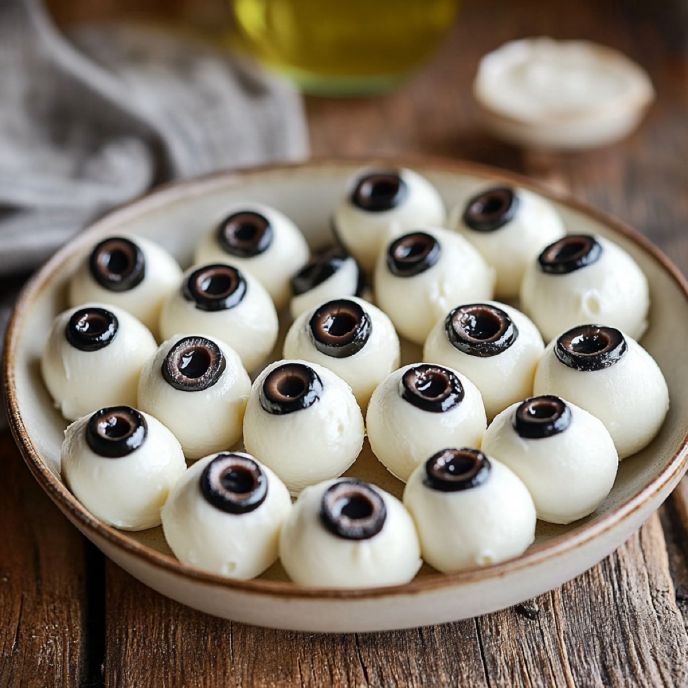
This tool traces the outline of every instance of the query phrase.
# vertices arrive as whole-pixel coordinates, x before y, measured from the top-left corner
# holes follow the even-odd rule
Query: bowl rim
[[[181,563],[174,557],[157,551],[130,538],[126,532],[118,530],[97,519],[74,497],[43,460],[26,430],[19,407],[16,391],[15,364],[18,332],[25,312],[64,260],[103,225],[135,217],[151,208],[164,207],[181,193],[185,196],[202,195],[215,185],[238,184],[245,179],[274,172],[281,173],[296,169],[367,167],[379,165],[411,168],[425,174],[434,172],[467,175],[525,188],[592,218],[629,240],[653,258],[670,277],[688,302],[688,281],[666,255],[647,238],[620,220],[577,199],[568,192],[552,189],[541,183],[512,172],[470,161],[462,161],[427,155],[378,156],[364,157],[358,156],[320,157],[301,162],[277,163],[215,172],[190,179],[166,183],[109,212],[88,226],[56,252],[30,279],[22,288],[7,328],[3,360],[3,381],[10,428],[15,441],[30,471],[40,486],[70,520],[95,537],[102,539],[119,550],[169,574],[208,586],[227,588],[239,593],[311,600],[362,600],[393,596],[404,596],[473,584],[486,578],[500,578],[517,571],[528,569],[565,554],[621,525],[681,475],[688,465],[688,431],[676,452],[651,482],[607,514],[558,536],[514,559],[484,567],[453,573],[433,573],[400,585],[357,589],[304,587],[291,582],[258,579],[234,580]]]

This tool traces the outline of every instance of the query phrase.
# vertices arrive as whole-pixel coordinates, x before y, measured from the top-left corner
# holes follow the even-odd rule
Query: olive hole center
[[[480,215],[495,215],[502,212],[505,204],[502,198],[495,195],[493,196],[489,196],[480,203],[477,210]]]
[[[454,457],[444,465],[444,471],[450,476],[456,478],[470,473],[474,470],[476,462],[474,458],[467,456],[459,455]]]
[[[200,291],[206,295],[218,297],[225,296],[231,292],[234,282],[230,275],[222,273],[216,273],[202,277],[200,283]]]
[[[220,481],[224,489],[232,493],[243,494],[249,493],[255,489],[256,483],[254,476],[251,471],[238,467],[232,467],[223,472],[220,477]]]
[[[441,396],[446,392],[449,382],[448,378],[442,372],[432,371],[418,377],[416,384],[416,388],[420,395],[429,399],[435,399]]]
[[[258,229],[254,223],[248,222],[241,222],[234,230],[234,234],[237,239],[242,242],[250,242],[254,241],[258,233]]]
[[[550,421],[555,419],[558,414],[558,408],[554,403],[546,402],[539,402],[530,405],[528,408],[528,416],[536,420],[545,421]]]
[[[347,518],[351,520],[359,520],[369,518],[373,513],[374,509],[373,505],[369,499],[362,495],[349,495],[342,498],[343,503],[341,507],[340,513]]]
[[[398,247],[395,256],[397,260],[411,262],[419,260],[427,251],[427,243],[421,239],[417,239],[412,241],[401,243]]]
[[[90,336],[96,337],[105,332],[108,326],[107,320],[100,315],[95,313],[91,313],[83,316],[76,324],[76,329],[79,333]]]
[[[584,355],[593,355],[599,353],[608,347],[610,343],[607,337],[600,333],[588,335],[582,335],[573,339],[571,343],[571,349],[576,353]]]
[[[587,247],[587,242],[579,240],[571,240],[563,243],[557,250],[554,257],[555,261],[567,261],[582,255],[586,253]]]
[[[132,426],[129,420],[120,416],[112,416],[103,420],[100,426],[101,435],[103,435],[109,439],[114,440],[119,440],[129,435],[132,430]]]
[[[120,248],[116,248],[104,254],[103,262],[107,271],[113,274],[121,275],[129,271],[131,265],[130,254],[126,251]]]
[[[381,180],[377,180],[368,185],[369,188],[367,189],[368,194],[371,198],[378,199],[393,198],[399,190],[399,182],[391,179],[383,179]]]
[[[358,323],[356,318],[351,313],[339,312],[340,313],[333,314],[326,322],[324,326],[325,331],[331,336],[336,337],[342,337],[347,335],[354,331]]]
[[[179,361],[179,371],[186,377],[196,379],[202,377],[208,370],[211,364],[211,355],[206,349],[198,347],[184,351],[181,355]]]
[[[491,339],[499,333],[502,325],[501,320],[497,315],[489,311],[483,310],[469,312],[461,319],[461,324],[467,335],[475,339],[482,340]]]
[[[277,383],[277,391],[281,396],[292,399],[302,396],[306,390],[306,383],[300,376],[294,375],[288,375],[281,378]]]

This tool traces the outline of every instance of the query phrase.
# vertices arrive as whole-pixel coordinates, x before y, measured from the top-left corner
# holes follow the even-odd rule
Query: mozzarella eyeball
[[[506,465],[523,481],[532,496],[539,519],[557,524],[568,524],[593,512],[606,497],[612,488],[618,468],[618,456],[612,439],[602,422],[583,409],[556,396],[546,395],[527,399],[511,406],[498,415],[488,428],[482,443],[482,451]]]
[[[158,245],[140,237],[113,236],[100,241],[78,266],[69,283],[69,304],[75,307],[88,302],[98,302],[122,308],[132,314],[153,332],[157,333],[160,311],[165,297],[176,289],[182,274],[180,267],[171,255]]]
[[[287,489],[273,472],[250,455],[238,452],[213,454],[200,460],[192,466],[176,484],[162,511],[162,524],[165,537],[176,557],[183,563],[234,579],[249,579],[258,576],[276,561],[278,554],[279,532],[291,509],[291,502]]]
[[[430,455],[448,446],[479,446],[486,428],[486,415],[480,392],[470,380],[454,370],[435,364],[411,364],[393,372],[375,390],[369,404],[366,419],[368,437],[373,453],[390,472],[402,481],[406,481],[414,469]]]
[[[284,345],[284,357],[309,361],[325,366],[334,372],[350,385],[359,405],[364,409],[377,385],[393,370],[399,366],[400,350],[399,341],[393,326],[386,314],[371,304],[355,297],[329,301],[314,309],[301,314],[292,325],[287,334]]]
[[[193,460],[224,449],[228,449],[241,439],[243,416],[251,385],[251,381],[236,352],[219,339],[196,335],[192,336],[177,336],[163,343],[143,368],[138,387],[138,404],[141,409],[154,415],[173,431],[182,446],[186,457]]]
[[[155,352],[156,342],[149,330],[128,312],[113,306],[88,304],[82,307],[70,309],[58,315],[53,321],[41,359],[41,370],[46,387],[63,416],[69,420],[74,420],[104,406],[124,404],[136,405],[137,385],[140,372],[147,359]]]
[[[350,183],[350,189],[334,211],[333,225],[338,239],[366,270],[373,270],[378,255],[390,239],[418,226],[443,226],[445,219],[445,208],[439,193],[425,178],[408,169],[388,170],[367,169],[360,171]]]
[[[362,272],[356,260],[339,247],[332,247],[313,256],[291,279],[291,286],[293,295],[290,305],[290,310],[293,318],[297,318],[301,314],[329,300],[336,298],[355,296],[362,296],[365,290],[365,280]]]
[[[481,191],[453,211],[450,224],[479,251],[487,263],[496,269],[496,296],[505,299],[514,299],[518,297],[521,284],[527,266],[533,262],[544,247],[565,235],[562,221],[555,209],[549,202],[535,193],[510,187],[491,187]]]
[[[115,406],[101,409],[72,423],[66,430],[61,452],[61,470],[64,481],[75,496],[96,517],[119,529],[136,531],[155,527],[161,523],[160,512],[172,488],[186,470],[185,459],[180,445],[172,433],[154,417],[127,406]]]
[[[442,229],[427,229],[410,233],[393,240],[379,257],[374,277],[376,302],[388,314],[401,336],[422,345],[435,323],[457,304],[489,299],[493,296],[494,272],[485,262],[476,249],[458,234]]]
[[[581,407],[600,419],[610,433],[621,460],[637,452],[650,443],[660,429],[669,407],[668,389],[661,371],[651,355],[634,340],[615,328],[595,325],[581,325],[564,333],[548,345],[537,368],[534,383],[535,395],[555,394]]]
[[[415,521],[420,540],[423,559],[439,571],[449,573],[498,563],[521,555],[535,539],[536,513],[532,498],[522,481],[509,468],[478,450],[447,448],[436,453],[414,471],[405,488],[403,502]]]
[[[232,266],[218,263],[192,268],[184,275],[181,288],[172,293],[163,306],[160,327],[162,336],[167,340],[177,334],[199,332],[221,339],[237,352],[247,370],[253,371],[265,360],[275,345],[278,333],[278,318],[271,298],[255,277]]]
[[[446,318],[439,320],[430,332],[425,344],[423,356],[425,360],[448,366],[467,376],[480,390],[488,418],[492,418],[509,405],[531,395],[535,370],[544,349],[542,339],[535,325],[519,311],[504,304],[495,302],[485,302],[459,306],[451,310]]]
[[[285,215],[273,208],[259,203],[233,204],[222,220],[200,241],[195,254],[195,263],[200,264],[228,262],[242,270],[249,272],[265,287],[279,310],[288,303],[291,294],[289,281],[291,277],[309,258],[309,248],[298,227]]]
[[[249,398],[244,419],[244,443],[247,450],[272,469],[286,484],[290,492],[296,494],[305,487],[339,475],[352,465],[361,450],[364,437],[364,426],[362,414],[350,387],[332,371],[320,365],[297,360],[272,362],[255,380]]]
[[[358,480],[342,479],[323,482],[305,489],[294,504],[280,535],[280,558],[289,577],[297,584],[316,587],[360,588],[408,583],[419,570],[421,563],[418,539],[413,521],[399,500],[379,488]]]
[[[632,257],[616,244],[602,237],[581,234],[567,236],[546,247],[526,271],[521,291],[521,306],[537,325],[547,342],[571,327],[590,322],[601,322],[620,329],[636,339],[640,338],[646,329],[649,304],[649,290],[646,277]]]

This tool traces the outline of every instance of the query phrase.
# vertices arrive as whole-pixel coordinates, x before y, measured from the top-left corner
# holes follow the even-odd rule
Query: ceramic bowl
[[[68,519],[114,562],[157,591],[196,609],[242,622],[278,628],[311,631],[344,632],[396,629],[446,622],[486,613],[529,599],[579,575],[618,547],[664,500],[686,470],[688,411],[688,361],[677,352],[678,343],[688,341],[688,288],[682,275],[649,241],[617,221],[566,196],[556,195],[525,179],[477,165],[442,161],[395,160],[426,175],[438,188],[449,207],[487,181],[519,185],[536,190],[554,201],[570,231],[602,234],[620,243],[638,262],[650,280],[652,299],[649,331],[642,341],[660,364],[669,383],[672,406],[660,433],[646,450],[622,462],[613,491],[594,514],[567,527],[538,523],[536,542],[524,555],[509,562],[450,575],[440,574],[426,567],[406,586],[356,590],[301,588],[289,582],[278,564],[256,581],[233,581],[178,563],[166,545],[160,528],[138,533],[120,532],[94,518],[65,487],[59,477],[59,453],[65,423],[52,404],[40,376],[39,359],[51,318],[66,306],[66,282],[79,257],[101,237],[126,230],[157,241],[187,266],[198,238],[217,218],[226,204],[241,199],[271,203],[295,220],[314,247],[329,242],[329,216],[349,177],[365,161],[323,161],[218,174],[167,186],[104,217],[56,254],[24,288],[8,330],[4,364],[8,407],[12,431],[33,476]],[[366,450],[350,472],[400,495],[403,487]],[[419,353],[411,349],[404,354],[407,361]]]

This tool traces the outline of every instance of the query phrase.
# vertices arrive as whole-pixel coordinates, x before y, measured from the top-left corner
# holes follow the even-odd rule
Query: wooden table
[[[613,555],[577,579],[524,605],[476,619],[423,629],[365,635],[333,636],[277,632],[216,619],[183,607],[147,589],[102,556],[73,529],[34,484],[7,434],[0,436],[0,453],[4,468],[0,489],[0,686],[27,685],[147,686],[254,685],[524,685],[613,686],[688,685],[688,484],[686,480],[648,523]],[[684,271],[688,270],[688,10],[680,1],[603,3],[592,0],[565,3],[468,1],[453,35],[429,67],[393,95],[370,100],[306,100],[314,154],[430,153],[490,163],[545,178],[620,216],[656,241]],[[595,39],[625,51],[650,70],[659,98],[641,131],[621,145],[585,155],[555,156],[525,155],[480,134],[468,89],[479,56],[509,38],[541,34]],[[82,1],[61,7],[66,17],[80,8],[85,16],[95,6],[112,7],[115,3]]]

